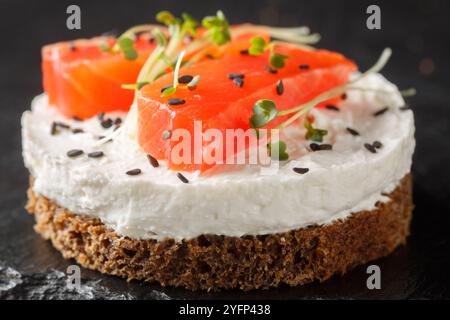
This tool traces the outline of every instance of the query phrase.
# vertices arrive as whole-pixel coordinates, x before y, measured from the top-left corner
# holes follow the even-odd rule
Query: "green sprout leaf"
[[[267,46],[265,41],[262,37],[258,36],[251,38],[251,46],[248,51],[250,55],[252,55],[257,56],[261,54],[265,51],[266,47]]]
[[[179,20],[175,18],[175,16],[171,13],[168,11],[160,11],[156,16],[156,20],[161,23],[166,24],[164,25],[169,26],[178,23]]]
[[[140,90],[141,88],[149,83],[148,81],[140,81],[142,82],[138,82],[137,85],[137,89]]]
[[[269,61],[271,66],[277,69],[282,69],[285,65],[285,61],[288,57],[288,56],[272,52],[270,56]]]
[[[197,32],[197,27],[199,26],[199,22],[191,15],[187,13],[182,13],[183,22],[182,25],[182,32],[189,33],[193,35],[195,35]]]
[[[266,100],[258,100],[253,107],[253,114],[250,119],[250,124],[252,128],[259,128],[263,127],[277,116],[278,111],[274,102],[270,100]]]
[[[269,145],[268,146],[268,152],[270,157],[274,160],[283,161],[288,160],[289,156],[287,152],[286,151],[287,148],[286,143],[280,140],[276,142]]]
[[[223,45],[231,40],[231,36],[228,22],[222,11],[218,11],[216,16],[209,16],[205,17],[202,21],[202,25],[208,30],[208,34],[211,38],[214,43],[218,45]]]
[[[137,52],[134,48],[134,43],[133,39],[130,38],[125,36],[121,36],[117,41],[118,45],[120,49],[123,53],[126,59],[131,60],[135,60],[138,56]]]
[[[177,88],[172,86],[170,87],[169,87],[163,90],[162,95],[164,97],[168,96],[175,93],[177,89]]]
[[[304,125],[307,130],[307,132],[305,136],[306,139],[317,142],[323,142],[323,138],[326,134],[327,136],[328,131],[326,130],[315,128],[312,125],[308,120],[304,120]]]

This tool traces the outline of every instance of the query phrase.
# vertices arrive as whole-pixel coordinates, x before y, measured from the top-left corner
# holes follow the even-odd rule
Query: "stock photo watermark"
[[[369,290],[380,290],[381,288],[381,270],[379,266],[377,265],[369,265],[366,270],[366,273],[371,275],[367,278],[366,285]]]
[[[67,29],[72,30],[80,30],[81,28],[81,10],[79,6],[77,5],[69,5],[66,10],[66,12],[68,16],[66,20],[66,25]]]
[[[379,6],[377,5],[370,5],[369,7],[368,5],[366,12],[369,16],[366,21],[366,25],[369,30],[380,30],[381,28],[381,10]]]

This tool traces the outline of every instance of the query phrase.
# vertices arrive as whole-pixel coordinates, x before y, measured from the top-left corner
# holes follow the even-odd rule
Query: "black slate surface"
[[[367,1],[273,1],[269,0],[249,1],[98,1],[43,1],[5,0],[0,3],[0,27],[2,46],[0,53],[0,258],[0,299],[221,299],[231,298],[240,299],[363,299],[450,298],[450,278],[447,273],[450,268],[450,168],[450,125],[449,60],[450,6],[448,1],[376,1],[382,11],[382,30],[370,31],[365,28]],[[281,287],[273,290],[248,292],[228,291],[218,293],[192,292],[136,282],[128,283],[121,279],[82,269],[82,286],[79,292],[68,290],[64,272],[74,261],[65,261],[53,247],[34,233],[32,218],[24,211],[28,174],[22,163],[20,140],[20,115],[28,107],[33,96],[41,92],[40,73],[40,48],[43,44],[65,39],[93,36],[112,29],[123,30],[129,25],[153,20],[153,14],[164,8],[177,12],[188,11],[200,17],[222,8],[233,23],[248,21],[284,26],[307,25],[323,35],[321,46],[342,52],[355,60],[364,69],[373,63],[384,46],[391,46],[394,50],[394,57],[383,73],[402,88],[417,87],[418,96],[408,99],[416,115],[417,147],[413,164],[415,209],[411,236],[407,245],[400,248],[388,257],[373,262],[381,267],[383,289],[371,291],[366,288],[366,266],[359,267],[343,277],[337,276],[322,284],[315,283],[299,288]],[[65,30],[66,7],[73,2],[82,8],[82,31]]]

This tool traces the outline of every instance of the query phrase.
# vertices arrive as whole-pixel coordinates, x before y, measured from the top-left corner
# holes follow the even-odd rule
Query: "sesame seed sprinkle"
[[[399,108],[401,111],[411,110],[410,109],[412,108],[407,104]]]
[[[279,96],[281,96],[284,92],[284,86],[282,80],[279,80],[277,83],[276,87],[276,91]]]
[[[299,67],[299,69],[303,70],[307,70],[311,67],[307,64],[300,64]]]
[[[101,121],[101,126],[106,129],[110,128],[111,126],[112,128],[113,123],[112,119],[108,118],[109,119],[105,119]]]
[[[72,119],[75,121],[79,122],[83,122],[83,118],[82,120],[81,118],[77,116],[73,116]]]
[[[332,145],[330,144],[320,144],[320,145],[316,143],[311,143],[310,145],[310,149],[315,152],[316,151],[332,150]]]
[[[236,77],[232,79],[235,84],[240,88],[242,88],[244,83],[244,82],[243,78],[240,77]]]
[[[242,49],[244,50],[240,50],[239,53],[242,55],[248,55],[249,53],[248,49]]]
[[[82,150],[78,149],[73,149],[67,152],[67,156],[71,158],[77,157],[83,154],[84,152]]]
[[[339,112],[340,110],[339,108],[334,105],[326,105],[325,108],[331,111],[334,111]]]
[[[192,75],[184,75],[178,78],[178,82],[182,84],[187,84],[192,81],[193,77]]]
[[[56,126],[60,128],[66,129],[70,129],[70,126],[61,122],[55,122]]]
[[[264,70],[272,74],[277,74],[278,71],[275,69],[268,66],[264,66]]]
[[[186,184],[190,182],[189,181],[183,174],[178,172],[177,175],[177,176],[182,182]]]
[[[168,104],[171,105],[181,105],[185,104],[185,100],[178,98],[172,98],[168,100]]]
[[[54,135],[58,133],[57,125],[54,121],[51,126],[51,131],[50,129],[51,135]]]
[[[376,153],[377,151],[375,147],[372,144],[366,143],[365,142],[364,146],[366,149],[372,153]]]
[[[80,128],[76,128],[72,130],[72,133],[75,134],[84,133],[84,130]]]
[[[388,107],[386,107],[374,113],[373,115],[376,117],[381,115],[388,111]]]
[[[141,169],[137,168],[135,169],[133,169],[126,172],[127,175],[131,176],[135,176],[141,174],[142,170],[141,172]]]
[[[354,129],[353,129],[349,127],[346,128],[346,129],[351,135],[355,136],[359,136],[360,134],[359,132]]]
[[[382,143],[379,141],[374,141],[372,145],[377,149],[380,149],[382,147]]]
[[[158,168],[159,164],[158,160],[149,154],[148,153],[147,157],[151,165],[156,168],[157,166]]]
[[[96,151],[94,152],[88,153],[88,155],[87,156],[91,158],[100,158],[104,156],[104,153],[101,151]]]
[[[300,174],[304,174],[308,172],[309,170],[309,168],[304,168],[297,167],[293,168],[293,171],[296,173]]]
[[[229,75],[228,73],[228,78],[232,80],[236,78],[241,78],[242,80],[245,76],[244,74],[238,73],[230,73]]]

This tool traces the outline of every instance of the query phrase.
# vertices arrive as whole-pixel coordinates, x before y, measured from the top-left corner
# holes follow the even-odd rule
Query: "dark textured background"
[[[335,1],[313,0],[205,1],[47,1],[1,0],[0,5],[0,169],[0,298],[103,298],[107,299],[150,298],[162,299],[177,298],[272,298],[276,299],[299,298],[450,298],[450,200],[450,145],[449,141],[450,89],[449,63],[450,57],[450,1],[372,1],[382,9],[382,31],[370,31],[365,28],[367,1]],[[74,293],[67,290],[62,272],[73,261],[65,261],[51,246],[32,231],[33,220],[24,212],[28,174],[22,163],[20,141],[20,115],[30,104],[32,97],[41,92],[40,47],[44,44],[67,39],[93,36],[114,29],[120,31],[133,24],[152,21],[155,13],[164,8],[178,13],[188,11],[198,17],[213,13],[219,8],[223,9],[231,22],[237,23],[246,21],[283,26],[307,25],[324,36],[320,46],[339,51],[352,58],[364,69],[371,65],[385,46],[394,48],[393,58],[383,73],[402,88],[417,87],[418,95],[408,100],[415,112],[417,129],[417,147],[413,164],[415,209],[411,236],[407,245],[400,248],[390,256],[376,262],[382,270],[382,290],[370,291],[366,289],[366,266],[360,267],[343,277],[336,277],[322,284],[313,284],[299,288],[282,287],[274,290],[246,293],[231,291],[218,294],[192,293],[176,289],[165,289],[136,282],[131,283],[82,269],[83,291]],[[65,10],[68,4],[79,4],[82,10],[82,31],[70,31],[65,28]]]

